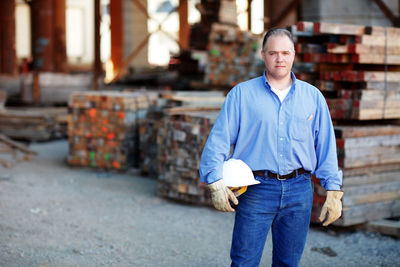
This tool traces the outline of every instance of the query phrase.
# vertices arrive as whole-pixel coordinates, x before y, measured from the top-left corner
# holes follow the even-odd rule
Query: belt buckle
[[[276,176],[277,174],[277,179],[281,181],[283,181],[287,179],[285,178],[280,178],[280,176],[277,172]]]

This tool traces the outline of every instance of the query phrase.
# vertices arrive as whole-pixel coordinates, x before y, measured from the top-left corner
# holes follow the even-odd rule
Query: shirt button
[[[283,139],[284,138],[280,138],[281,142]]]
[[[281,155],[280,153],[280,157],[283,157],[282,153]]]
[[[283,122],[280,122],[280,125],[283,125]]]

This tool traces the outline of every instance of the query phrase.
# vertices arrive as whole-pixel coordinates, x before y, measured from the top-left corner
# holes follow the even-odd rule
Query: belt
[[[285,180],[297,177],[297,176],[307,172],[307,171],[302,168],[295,170],[294,171],[290,173],[285,175],[280,175],[275,173],[269,172],[271,171],[263,170],[253,171],[254,176],[259,176],[265,178],[274,178],[280,180]]]

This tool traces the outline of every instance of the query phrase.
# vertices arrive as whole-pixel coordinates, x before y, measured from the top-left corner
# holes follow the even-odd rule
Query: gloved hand
[[[327,196],[320,215],[319,218],[320,221],[323,222],[323,226],[326,226],[337,220],[341,215],[342,209],[342,204],[341,199],[343,195],[343,191],[327,191]]]
[[[222,179],[208,185],[209,188],[211,192],[212,201],[215,208],[220,211],[228,212],[232,212],[236,211],[230,206],[229,200],[231,200],[235,206],[239,203],[237,199],[231,190],[226,186],[225,185]]]

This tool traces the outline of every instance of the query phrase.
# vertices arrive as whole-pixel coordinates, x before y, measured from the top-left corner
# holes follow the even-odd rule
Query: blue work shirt
[[[315,87],[303,81],[295,79],[295,75],[291,73],[293,83],[289,92],[281,104],[277,95],[272,90],[265,75],[237,84],[228,94],[208,138],[203,151],[199,170],[201,181],[210,184],[222,178],[222,169],[223,163],[230,155],[232,145],[234,150],[230,158],[241,159],[253,170],[266,170],[283,175],[290,173],[294,170],[302,168],[314,174],[320,181],[322,186],[327,190],[340,190],[342,183],[342,173],[338,168],[338,164],[334,131],[328,107],[322,93]]]

